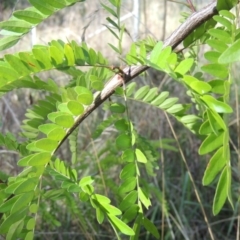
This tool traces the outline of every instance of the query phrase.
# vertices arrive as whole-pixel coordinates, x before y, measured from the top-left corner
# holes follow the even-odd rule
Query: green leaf
[[[162,103],[158,106],[159,108],[164,109],[164,110],[169,108],[173,106],[178,100],[178,98],[169,98],[167,99]]]
[[[7,54],[4,57],[5,59],[13,69],[15,69],[21,76],[25,76],[31,73],[30,69],[28,68],[27,67],[19,58],[13,55]]]
[[[159,239],[160,237],[159,233],[156,227],[150,220],[145,217],[144,217],[143,221],[143,225],[147,231],[151,233],[155,238]]]
[[[14,193],[14,192],[19,185],[25,181],[27,180],[25,179],[20,179],[15,182],[9,184],[5,190],[5,193],[10,193],[10,194]]]
[[[40,149],[46,151],[51,151],[55,150],[58,145],[58,141],[53,140],[46,138],[42,138],[44,139],[41,139],[37,141],[36,140],[35,146]]]
[[[125,212],[122,217],[122,220],[126,223],[128,223],[135,219],[139,211],[139,206],[136,204],[134,204],[130,206],[129,207]]]
[[[19,235],[20,231],[21,233],[24,225],[24,220],[19,220],[19,221],[15,223],[10,227],[6,236],[6,240],[12,240],[17,239],[18,233]]]
[[[121,119],[117,121],[114,123],[115,128],[119,131],[121,132],[123,131],[127,131],[129,128],[129,122],[125,119]]]
[[[147,85],[145,86],[144,86],[137,90],[137,91],[134,95],[134,99],[139,100],[143,99],[143,97],[145,97],[149,91],[150,87]]]
[[[226,157],[224,155],[223,151],[223,147],[220,147],[215,153],[210,160],[204,173],[203,179],[202,182],[204,186],[208,185],[214,180],[216,176],[223,168],[226,165],[227,161]]]
[[[180,63],[175,69],[174,72],[178,73],[182,75],[186,74],[191,68],[194,62],[194,59],[190,58],[187,58],[182,61]]]
[[[147,159],[143,152],[139,149],[137,148],[135,151],[137,161],[143,163],[147,163]]]
[[[56,117],[55,119],[55,123],[60,126],[67,128],[73,127],[71,126],[74,124],[74,120],[72,116],[72,115],[65,113],[64,114],[60,114],[62,115]]]
[[[78,86],[74,88],[75,92],[79,95],[78,96],[77,100],[82,104],[86,105],[90,105],[92,103],[93,99],[93,95],[91,91],[84,87]]]
[[[7,36],[0,39],[0,51],[2,51],[7,49],[15,45],[20,39],[20,37],[18,36]]]
[[[135,163],[130,163],[126,165],[125,165],[120,174],[120,179],[122,179],[122,180],[130,177],[134,177],[136,174],[136,170]]]
[[[64,53],[67,60],[67,64],[68,66],[72,66],[75,65],[75,61],[74,54],[72,47],[71,48],[70,44],[65,44],[64,49]]]
[[[223,145],[224,137],[225,132],[221,132],[217,137],[215,134],[209,134],[202,143],[198,151],[200,155],[203,155],[213,151],[219,147]]]
[[[47,152],[40,152],[42,153],[38,153],[34,154],[34,155],[27,163],[28,166],[38,166],[45,165],[50,161],[51,157],[51,153]],[[19,166],[19,163],[18,164]]]
[[[91,86],[94,90],[101,91],[104,87],[104,82],[103,84],[102,80],[98,79],[99,80],[92,80],[91,78]]]
[[[125,111],[125,106],[123,104],[119,103],[113,103],[112,105],[111,103],[110,110],[112,113],[124,113]]]
[[[139,186],[138,188],[138,192],[140,201],[141,201],[146,208],[146,209],[150,208],[148,207],[151,206],[151,202],[148,196],[145,195],[145,194]]]
[[[225,10],[221,10],[220,12],[219,10],[219,14],[231,20],[235,20],[235,15],[229,11]],[[226,2],[232,1],[232,4],[234,1],[237,2],[237,0],[227,0]],[[220,1],[218,1],[222,3],[226,1],[222,0]]]
[[[11,214],[15,213],[15,212],[19,211],[28,205],[29,205],[29,204],[32,200],[34,196],[34,191],[29,191],[31,192],[25,192],[27,193],[20,194],[20,196],[15,202],[11,209]]]
[[[132,95],[137,85],[136,82],[133,82],[129,84],[126,89],[126,96],[129,97]]]
[[[25,240],[33,240],[34,238],[34,232],[33,231],[29,231],[26,235]]]
[[[29,155],[19,160],[17,164],[19,165],[17,166],[28,166],[28,161],[34,156],[36,155],[34,154],[30,154],[32,155]]]
[[[151,88],[147,94],[143,99],[142,101],[145,102],[150,102],[157,96],[158,92],[158,88],[156,86],[155,88]]]
[[[116,47],[110,43],[107,44],[116,52],[116,53],[121,54],[121,51]],[[110,29],[109,28],[109,30],[110,30]]]
[[[5,233],[6,234],[11,226],[12,225],[17,222],[24,219],[26,217],[28,208],[25,208],[20,211],[18,211],[10,215],[4,220],[0,226],[0,233],[3,234]]]
[[[150,62],[152,62],[152,63],[157,65],[159,61],[159,57],[161,52],[163,48],[163,42],[159,41],[154,47],[151,53],[150,58]]]
[[[65,0],[52,0],[49,2],[48,0],[44,0],[44,2],[46,2],[53,7],[59,9],[66,7],[67,5]],[[75,0],[72,2],[79,2],[81,1]]]
[[[182,104],[176,104],[166,110],[167,112],[171,114],[175,114],[185,110],[185,106]]]
[[[236,0],[218,0],[217,3],[217,9],[218,11],[223,10],[225,10],[227,12],[226,10],[231,10],[231,8],[232,8],[239,2]]]
[[[214,76],[224,79],[225,78],[228,76],[228,70],[227,66],[221,64],[213,63],[211,64],[205,65],[201,67],[202,71],[203,71]],[[220,55],[220,57],[219,60],[221,57]]]
[[[221,53],[214,51],[209,51],[205,53],[204,56],[207,60],[213,63],[218,63],[218,59],[221,54]]]
[[[200,120],[200,118],[198,116],[194,115],[185,115],[185,116],[180,118],[180,121],[185,124],[191,123],[195,123],[195,122]]]
[[[55,10],[52,6],[41,0],[29,0],[29,1],[31,4],[32,5],[38,10],[42,13],[46,15],[50,15],[53,14],[54,10]]]
[[[135,158],[135,151],[132,149],[128,149],[124,151],[122,155],[122,160],[125,162],[134,162]]]
[[[96,215],[98,223],[101,224],[104,220],[104,213],[100,208],[96,208]]]
[[[136,177],[130,177],[124,180],[124,181],[119,188],[119,193],[121,194],[129,192],[135,189],[137,181],[136,183]]]
[[[14,196],[11,198],[7,200],[0,205],[0,212],[3,213],[8,212],[10,211],[12,207],[15,203],[20,197],[22,195],[17,195],[15,196]]]
[[[34,203],[35,204],[30,205],[29,210],[31,213],[37,213],[38,209],[38,205]]]
[[[215,194],[213,204],[213,214],[216,215],[219,213],[223,206],[226,201],[228,194],[228,186],[227,169],[227,165],[223,170],[219,179]]]
[[[161,92],[159,96],[154,99],[151,103],[151,105],[157,106],[164,102],[167,97],[169,96],[169,92],[164,91],[162,92]]]
[[[133,236],[135,234],[133,230],[122,221],[118,218],[114,216],[109,214],[108,217],[112,224],[120,230],[120,232],[121,232],[126,235]]]
[[[28,221],[26,226],[27,230],[33,230],[35,228],[35,224],[36,224],[35,218],[30,218]]]
[[[117,18],[118,18],[118,16],[116,12],[111,8],[110,8],[102,3],[101,2],[102,7],[112,15]]]
[[[75,116],[80,115],[84,112],[84,108],[83,105],[76,101],[72,100],[68,102],[67,105],[67,106],[71,113]]]
[[[167,70],[169,66],[170,64],[171,66],[171,61],[167,58],[169,58],[171,53],[172,53],[172,48],[169,46],[168,46],[164,48],[161,52],[158,58],[159,60],[157,64],[161,69],[165,69]]]
[[[218,131],[221,127],[224,130],[226,130],[226,126],[224,121],[219,114],[214,111],[210,109],[207,110],[207,111],[209,122],[213,132],[217,135],[218,135]]]
[[[60,49],[55,46],[51,46],[49,47],[50,57],[55,61],[54,63],[55,65],[59,65],[63,63],[64,58],[64,54],[63,53]]]
[[[51,69],[52,67],[52,63],[50,58],[48,49],[42,48],[33,48],[32,51],[33,54],[36,59],[40,62],[42,63],[40,64],[44,66],[42,67],[46,69]]]
[[[51,140],[58,141],[62,140],[65,136],[66,134],[66,132],[63,128],[59,127],[52,130],[52,131],[48,133],[47,138]]]
[[[6,21],[0,22],[0,28],[11,32],[18,33],[24,33],[28,32],[31,28],[31,24],[25,21],[17,20],[8,20]]]
[[[37,24],[43,21],[41,20],[44,20],[44,16],[37,11],[36,9],[32,8],[26,8],[28,9],[20,10],[13,12],[13,15],[17,18],[23,20],[32,24]]]
[[[110,18],[108,17],[105,19],[117,29],[120,30],[120,29],[117,23]]]
[[[221,53],[225,51],[228,47],[228,45],[221,41],[214,39],[210,39],[206,41],[207,44],[214,49]]]
[[[94,181],[94,180],[91,176],[87,176],[85,177],[84,177],[80,180],[79,185],[81,187],[92,184]]]
[[[209,81],[208,84],[210,84],[212,88],[211,91],[214,93],[221,94],[223,95],[225,93],[224,82],[223,80],[211,80],[213,81]]]
[[[221,41],[227,43],[231,43],[232,39],[232,38],[228,32],[224,30],[220,29],[212,28],[214,29],[209,29],[208,32],[210,35],[214,37],[219,39]]]
[[[196,92],[200,94],[205,94],[209,92],[210,90],[211,92],[211,85],[208,84],[208,83],[201,81],[194,81],[194,82],[190,84],[190,87]]]
[[[120,204],[119,206],[120,210],[124,211],[128,208],[132,208],[130,207],[135,204],[137,200],[138,196],[138,195],[137,191],[134,190],[132,191],[125,196],[123,200]]]
[[[227,64],[235,62],[240,60],[240,39],[239,39],[235,42],[222,53],[218,60],[219,63],[223,64]]]
[[[212,18],[220,24],[227,28],[227,30],[231,31],[232,29],[232,23],[230,21],[223,17],[218,15],[214,15],[216,16],[212,16],[214,17]]]
[[[30,178],[24,181],[20,184],[17,187],[14,191],[13,193],[17,195],[17,194],[26,193],[32,191],[36,188],[39,179],[36,177],[32,177],[34,178]]]
[[[135,233],[135,234],[134,236],[129,239],[131,240],[138,240],[139,238],[139,234],[142,223],[143,218],[143,214],[141,213],[139,213],[134,223],[133,229]]]
[[[92,194],[92,198],[96,200],[101,204],[108,204],[112,201],[110,199],[102,195],[98,194],[94,194],[93,196]]]
[[[111,205],[105,203],[101,203],[101,206],[109,216],[110,213],[110,215],[114,215],[115,216],[120,215],[122,214],[121,210],[120,210],[117,208]]]
[[[223,102],[217,100],[211,96],[209,95],[205,95],[201,97],[200,97],[207,105],[209,108],[217,112],[218,113],[232,113],[232,108],[227,104]]]
[[[131,147],[132,146],[132,142],[131,137],[127,134],[122,134],[118,136],[116,140],[116,145],[119,150],[126,150],[126,149]]]

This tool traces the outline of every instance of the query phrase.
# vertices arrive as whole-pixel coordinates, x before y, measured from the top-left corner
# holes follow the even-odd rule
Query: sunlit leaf
[[[175,69],[174,71],[181,74],[182,75],[183,75],[188,72],[191,68],[194,62],[194,59],[190,58],[187,58],[182,61],[180,63]]]
[[[213,151],[219,147],[223,145],[224,136],[225,132],[221,132],[217,137],[215,134],[209,134],[202,143],[199,149],[199,154],[202,155],[206,154]]]
[[[228,48],[222,53],[218,60],[219,63],[223,64],[227,64],[235,62],[240,60],[240,39],[239,39],[235,42]]]
[[[42,139],[41,139],[37,141],[36,141],[35,145],[36,147],[45,151],[53,151],[58,145],[58,141],[52,140],[53,139],[44,138]]]
[[[147,159],[143,152],[139,149],[137,148],[135,151],[137,161],[143,163],[147,163]]]
[[[111,221],[113,225],[117,227],[123,234],[131,236],[134,235],[134,231],[131,228],[118,218],[112,215],[108,215],[109,220]]]
[[[227,104],[221,101],[216,100],[215,98],[209,95],[205,95],[200,98],[207,104],[209,108],[217,112],[218,113],[230,113],[232,112],[232,108]]]

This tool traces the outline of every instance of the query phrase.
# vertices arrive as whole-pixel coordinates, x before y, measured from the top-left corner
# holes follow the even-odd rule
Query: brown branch
[[[80,124],[86,118],[100,105],[113,94],[116,88],[122,86],[123,83],[127,83],[145,71],[150,67],[146,66],[127,66],[121,70],[125,73],[125,77],[122,76],[122,74],[117,74],[109,81],[105,85],[103,90],[95,95],[94,102],[87,108],[85,110],[84,114],[80,116],[76,119],[75,124],[68,131],[66,135],[59,144],[55,152],[69,136]],[[216,0],[204,8],[199,11],[195,12],[189,16],[189,18],[174,31],[164,42],[164,47],[170,46],[174,49],[193,31],[199,26],[206,21],[213,17],[217,13],[216,4]]]

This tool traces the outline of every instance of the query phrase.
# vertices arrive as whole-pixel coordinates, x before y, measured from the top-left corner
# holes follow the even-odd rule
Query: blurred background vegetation
[[[162,239],[185,239],[194,240],[209,239],[207,227],[198,203],[186,168],[181,158],[179,150],[168,122],[163,112],[148,106],[129,100],[129,115],[142,139],[144,145],[150,149],[157,161],[156,176],[152,177],[143,176],[150,182],[149,189],[152,194],[152,205],[147,214],[148,218],[153,221],[158,228]],[[83,39],[93,48],[100,51],[109,59],[111,64],[119,66],[124,65],[106,43],[115,41],[105,27],[107,14],[101,7],[99,0],[86,0],[86,1],[65,9],[52,16],[23,38],[19,43],[9,50],[0,53],[0,58],[6,53],[30,50],[33,44],[47,44],[49,40],[60,39],[66,41],[75,40],[80,43]],[[236,65],[233,69],[233,74],[236,78],[236,84],[232,92],[232,105],[235,111],[230,120],[231,127],[233,179],[233,196],[236,204],[234,212],[227,203],[217,217],[212,215],[211,208],[215,186],[202,187],[201,180],[209,158],[199,156],[197,151],[200,141],[181,125],[172,118],[171,121],[198,189],[201,194],[202,204],[206,210],[216,240],[227,240],[236,239],[239,232],[237,228],[237,218],[240,217],[237,199],[239,198],[239,128],[238,106],[239,92],[237,87],[239,71]],[[115,194],[117,190],[121,165],[119,158],[120,154],[112,143],[115,139],[116,134],[114,128],[108,127],[98,139],[93,140],[92,135],[100,123],[109,117],[110,113],[101,108],[94,112],[81,125],[79,131],[72,136],[78,139],[77,151],[78,157],[75,166],[79,171],[81,177],[94,174],[97,180],[96,189],[101,193],[107,193],[114,204],[119,202]],[[84,203],[79,201],[77,196],[64,192],[64,198],[52,196],[41,202],[35,239],[114,239],[114,234],[109,224],[105,222],[99,226],[95,218],[95,214],[91,207]],[[123,44],[125,53],[129,50],[131,42],[150,36],[159,40],[164,40],[180,23],[182,12],[192,12],[183,4],[162,0],[122,0],[121,22],[125,24],[127,32]],[[45,96],[44,92],[38,92],[22,89],[3,96],[0,101],[0,126],[3,133],[11,132],[17,134],[27,108]],[[160,91],[170,91],[172,96],[180,97],[180,102],[185,103],[189,101],[186,96],[185,90],[165,74],[150,70],[134,80],[139,86],[147,84],[153,87],[158,87]],[[10,175],[14,175],[20,171],[15,164],[19,158],[16,152],[3,149],[0,149],[0,164],[1,174],[5,172]],[[26,8],[30,4],[25,0],[0,0],[0,21],[8,19],[14,10]],[[43,79],[51,78],[61,84],[69,80],[68,76],[55,71],[40,74]],[[68,142],[57,152],[61,159],[71,163],[71,157]],[[56,183],[47,175],[44,180],[49,189],[56,187]],[[198,10],[212,1],[195,0],[194,4]],[[141,239],[153,239],[145,232],[141,232]],[[205,51],[202,45],[199,49],[199,57]],[[103,171],[103,178],[98,172]],[[102,0],[106,5],[108,0]],[[199,58],[200,62],[205,60]]]

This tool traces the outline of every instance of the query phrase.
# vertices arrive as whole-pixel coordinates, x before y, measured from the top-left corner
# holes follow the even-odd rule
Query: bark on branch
[[[74,125],[67,133],[63,140],[60,142],[56,151],[75,129],[79,126],[81,122],[85,119],[100,105],[113,94],[116,88],[121,86],[127,83],[145,71],[150,67],[147,66],[127,66],[121,70],[127,75],[123,78],[121,74],[117,74],[109,81],[105,85],[103,90],[96,95],[93,103],[85,110],[84,114],[78,117]],[[195,12],[189,16],[189,18],[174,31],[164,42],[164,47],[170,46],[174,49],[193,31],[199,26],[214,16],[217,12],[216,5],[217,5],[216,0],[199,11]]]

